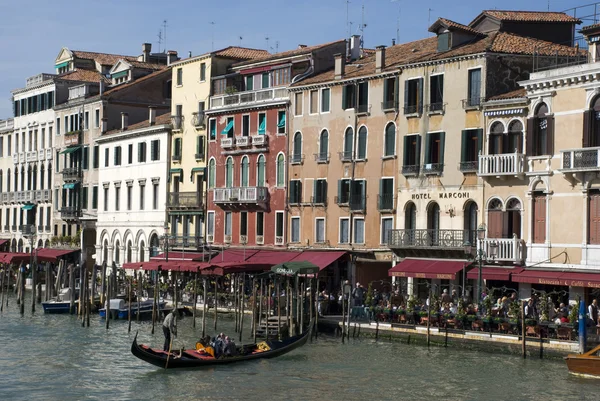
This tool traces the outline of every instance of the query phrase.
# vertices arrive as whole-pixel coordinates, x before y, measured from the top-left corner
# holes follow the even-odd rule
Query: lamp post
[[[168,221],[165,221],[164,224],[163,229],[164,227],[164,240],[165,246],[164,244],[165,254],[165,261],[168,262],[169,250],[169,225]]]
[[[475,260],[478,264],[478,285],[477,294],[475,300],[479,306],[481,305],[482,299],[482,292],[483,287],[482,270],[484,262],[488,263],[493,261],[496,258],[498,250],[498,245],[496,241],[490,242],[487,251],[484,249],[487,226],[483,223],[478,226],[477,231],[477,246],[475,252]],[[468,255],[473,255],[472,245],[468,239],[465,243],[465,253]]]

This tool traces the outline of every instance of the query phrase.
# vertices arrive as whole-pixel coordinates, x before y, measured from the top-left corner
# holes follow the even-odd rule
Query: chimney
[[[339,53],[334,55],[334,65],[335,63],[334,70],[334,76],[336,80],[342,79],[344,75],[345,71],[345,58],[343,54]]]
[[[396,40],[394,37],[392,40],[392,46],[396,45]]]
[[[307,47],[307,45],[303,44],[299,44],[298,47],[298,49],[303,49]]]
[[[377,46],[376,49],[375,68],[375,72],[380,74],[385,67],[385,51],[386,47],[384,46]]]
[[[152,126],[155,124],[156,120],[156,110],[154,107],[150,106],[149,109],[149,125]]]
[[[128,113],[123,112],[121,113],[122,127],[122,131],[123,131],[127,130],[128,126]]]
[[[102,118],[101,121],[101,133],[103,134],[107,132],[108,119],[106,118]]]
[[[350,52],[349,56],[351,61],[357,60],[360,56],[361,36],[359,35],[352,35],[350,39]]]
[[[99,84],[99,95],[102,96],[105,88],[105,83],[103,79],[100,79]]]
[[[191,58],[192,56],[192,52],[190,51],[188,51],[188,58]]]
[[[178,60],[176,51],[169,50],[168,52],[167,50],[167,65],[171,65],[174,62]]]
[[[148,62],[151,50],[151,43],[143,43],[142,48],[142,61],[144,62]]]

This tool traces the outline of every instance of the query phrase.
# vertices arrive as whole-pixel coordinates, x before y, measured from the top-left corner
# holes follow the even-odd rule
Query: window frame
[[[380,245],[386,245],[388,244],[384,241],[383,222],[385,220],[391,220],[391,228],[389,229],[390,233],[394,228],[394,216],[392,215],[388,215],[384,216],[381,216],[380,221]]]
[[[277,244],[277,237],[282,237],[283,240],[281,245],[285,245],[285,229],[286,231],[285,222],[285,211],[275,211],[275,215],[274,213],[275,219],[274,229],[275,239],[274,244]],[[278,216],[282,216],[281,218],[281,222],[282,226],[280,231],[278,229],[277,225],[280,220]],[[282,232],[281,233],[281,235],[277,235],[278,231]]]
[[[394,121],[388,121],[385,125],[384,130],[384,135],[383,148],[382,159],[388,159],[395,158],[397,155],[397,148],[398,128]],[[388,148],[387,150],[387,145],[388,127],[394,126],[394,131],[393,133],[394,137],[393,150],[392,154],[387,154]]]
[[[314,243],[317,244],[326,244],[327,240],[326,232],[326,217],[315,217],[314,224]],[[323,240],[319,241],[319,222],[321,222],[322,220],[322,239]]]
[[[295,243],[293,244],[301,243],[301,220],[300,216],[292,216],[290,220],[290,243]],[[295,240],[294,235],[294,225],[295,221],[297,225],[297,237]]]
[[[338,244],[345,245],[350,245],[350,218],[348,217],[339,217],[338,230]],[[347,225],[346,230],[346,242],[342,242],[342,221],[346,221]]]
[[[352,225],[352,244],[361,245],[365,245],[366,243],[366,239],[365,222],[365,218],[363,217],[353,217]],[[362,242],[358,242],[356,239],[356,224],[358,221],[362,221]]]
[[[321,88],[319,92],[319,113],[322,114],[327,114],[331,113],[331,88],[327,87],[328,88]],[[325,103],[323,102],[324,96],[323,94],[327,91],[328,95],[327,108],[327,110],[324,110],[324,107]]]
[[[303,109],[304,103],[303,105],[304,96],[304,92],[296,92],[294,96],[294,115],[295,117],[299,117],[303,116]],[[300,104],[300,112],[299,114],[297,113],[298,109],[297,105]],[[300,103],[298,103],[298,96],[300,99]]]

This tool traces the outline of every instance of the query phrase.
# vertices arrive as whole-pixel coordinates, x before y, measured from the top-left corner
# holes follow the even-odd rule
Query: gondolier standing
[[[166,317],[163,322],[163,332],[165,337],[165,341],[163,349],[166,353],[170,351],[171,337],[177,335],[176,320],[176,311],[174,308]]]

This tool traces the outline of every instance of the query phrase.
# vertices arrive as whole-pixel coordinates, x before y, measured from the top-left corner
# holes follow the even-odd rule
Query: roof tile
[[[548,22],[581,23],[579,19],[571,16],[563,12],[551,12],[529,11],[498,10],[484,10],[481,14],[503,21],[512,22]]]
[[[102,137],[106,137],[106,136],[134,130],[139,129],[150,127],[150,124],[148,118],[142,121],[128,126],[126,131],[122,131],[120,128],[109,131],[103,134]],[[170,124],[171,120],[171,116],[168,112],[158,116],[157,115],[154,126],[159,125]]]
[[[137,61],[137,56],[132,56],[120,55],[104,53],[90,52],[84,51],[72,50],[71,52],[76,58],[93,60],[97,62],[102,65],[114,65],[119,59],[123,59],[129,61]]]
[[[494,96],[489,97],[487,100],[506,100],[510,99],[523,98],[526,96],[526,92],[525,88],[520,88],[506,93]]]
[[[334,41],[322,44],[311,46],[300,47],[300,48],[282,52],[273,54],[269,54],[264,57],[258,58],[251,60],[237,63],[233,64],[233,67],[237,67],[256,62],[263,62],[296,56],[308,54],[316,50],[336,44],[345,41],[343,40]]]
[[[467,26],[445,18],[440,17],[432,26],[430,29],[431,32],[433,30],[431,29],[436,27],[436,25],[441,24],[445,25],[448,29],[460,30],[474,35],[481,35],[482,33],[472,28]]]
[[[108,79],[102,74],[95,70],[76,69],[57,76],[57,79],[65,80],[70,81],[95,82],[100,82],[101,80],[108,84],[110,83],[110,80]]]
[[[256,49],[234,46],[231,46],[215,52],[214,54],[221,57],[237,59],[244,60],[249,60],[266,57],[271,54],[266,50]]]

